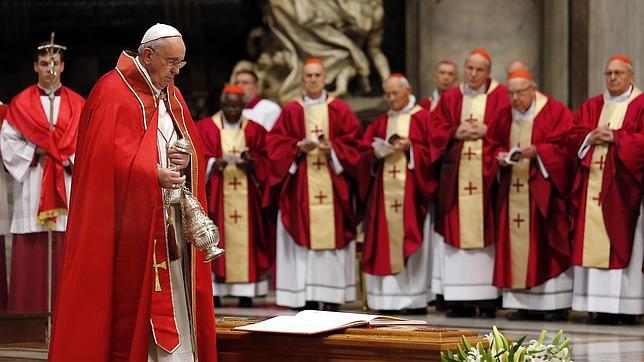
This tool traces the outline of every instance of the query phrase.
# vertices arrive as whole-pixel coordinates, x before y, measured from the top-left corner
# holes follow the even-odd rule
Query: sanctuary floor
[[[519,321],[510,321],[505,318],[506,311],[500,311],[495,319],[463,318],[448,318],[441,312],[436,312],[433,307],[429,307],[426,315],[404,316],[410,319],[426,319],[430,325],[437,327],[452,327],[472,329],[482,335],[490,332],[492,325],[496,325],[507,337],[516,340],[525,335],[528,340],[536,338],[543,328],[549,331],[546,340],[550,340],[559,329],[563,329],[566,336],[572,338],[572,352],[573,360],[577,362],[601,362],[614,361],[621,362],[644,361],[644,329],[642,324],[635,326],[606,326],[590,325],[586,323],[587,315],[583,313],[573,312],[567,322]],[[221,307],[217,308],[216,314],[220,316],[259,316],[270,317],[278,315],[292,315],[297,313],[287,308],[276,306],[274,296],[270,295],[265,298],[256,298],[254,308],[237,308],[237,298],[224,298]],[[39,361],[46,360],[47,347],[43,344],[32,343],[28,344],[0,345],[0,362],[9,361]],[[343,305],[340,311],[355,312],[361,312],[361,305],[358,301],[350,304]]]

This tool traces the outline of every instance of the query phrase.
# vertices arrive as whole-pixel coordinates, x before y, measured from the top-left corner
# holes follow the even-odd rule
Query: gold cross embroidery
[[[167,265],[166,261],[160,262],[162,263],[157,263],[156,254],[156,247],[157,239],[154,239],[153,261],[153,266],[155,274],[155,286],[154,291],[157,292],[161,292],[162,290],[159,279],[159,275],[158,270],[160,268],[167,270]]]

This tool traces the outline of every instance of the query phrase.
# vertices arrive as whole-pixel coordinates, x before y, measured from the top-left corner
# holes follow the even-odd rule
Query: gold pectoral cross
[[[160,268],[167,270],[167,265],[166,261],[160,262],[162,263],[157,263],[156,254],[156,247],[157,239],[154,239],[153,261],[153,266],[155,274],[155,286],[154,291],[157,292],[161,292],[162,290],[159,279],[159,275],[158,270]]]

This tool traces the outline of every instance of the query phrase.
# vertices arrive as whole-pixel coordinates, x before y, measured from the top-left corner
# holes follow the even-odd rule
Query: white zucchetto
[[[158,39],[172,37],[182,37],[181,33],[177,29],[172,26],[164,24],[158,23],[148,29],[145,33],[141,41],[141,44],[147,43]]]

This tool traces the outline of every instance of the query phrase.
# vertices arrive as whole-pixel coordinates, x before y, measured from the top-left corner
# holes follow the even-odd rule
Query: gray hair
[[[405,77],[393,77],[389,76],[382,84],[382,88],[384,88],[384,86],[387,80],[392,79],[398,79],[399,81],[399,83],[402,87],[411,89],[411,85],[407,78]]]
[[[138,55],[142,57],[143,50],[146,48],[151,48],[156,50],[162,46],[166,38],[160,38],[144,43],[140,44],[137,50]]]

